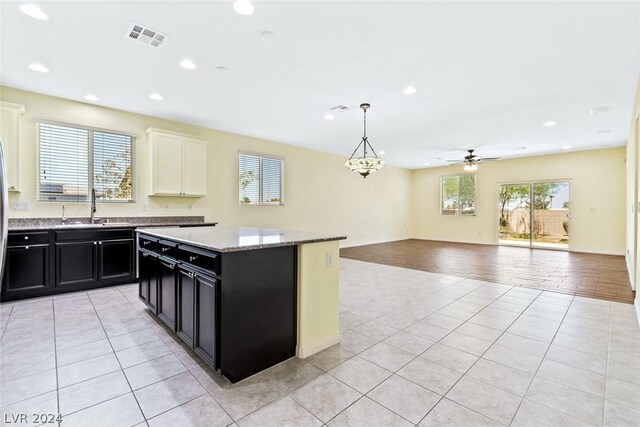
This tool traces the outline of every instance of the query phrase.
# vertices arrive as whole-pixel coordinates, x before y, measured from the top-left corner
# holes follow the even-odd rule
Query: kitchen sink
[[[95,228],[100,227],[103,225],[101,224],[94,224],[76,223],[73,223],[69,224],[60,224],[55,226],[55,228]]]
[[[132,225],[127,222],[110,222],[108,223],[89,224],[87,223],[78,223],[60,224],[55,226],[55,228],[101,228],[105,226],[119,227],[117,226],[128,227]]]

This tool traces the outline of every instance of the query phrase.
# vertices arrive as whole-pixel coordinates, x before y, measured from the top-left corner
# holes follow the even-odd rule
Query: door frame
[[[566,178],[562,179],[546,179],[528,180],[501,182],[497,183],[497,194],[499,194],[501,186],[506,185],[529,185],[529,199],[530,203],[529,218],[530,223],[529,236],[529,244],[525,246],[520,244],[510,243],[502,243],[500,239],[500,227],[498,223],[496,238],[496,244],[500,246],[521,247],[532,249],[543,249],[563,251],[571,251],[571,239],[569,238],[566,248],[556,247],[535,246],[533,239],[533,234],[532,229],[534,222],[534,209],[531,208],[533,196],[533,192],[534,184],[539,183],[566,182],[569,187],[569,211],[567,215],[569,222],[569,230],[571,230],[571,209],[572,203],[571,178]],[[496,207],[496,218],[499,222],[500,212],[499,203]]]

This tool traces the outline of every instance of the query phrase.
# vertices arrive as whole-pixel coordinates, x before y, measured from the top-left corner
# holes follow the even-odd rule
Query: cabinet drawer
[[[49,243],[49,233],[45,231],[43,232],[12,232],[8,233],[8,238],[7,242],[8,246],[19,246],[41,244],[45,244]]]
[[[177,257],[179,261],[190,264],[196,267],[212,272],[217,275],[219,274],[219,258],[217,254],[188,246],[180,245],[178,248],[178,253]]]
[[[140,236],[138,241],[139,243],[139,248],[154,252],[158,250],[157,246],[158,240],[150,237],[144,236]]]
[[[175,258],[176,256],[177,243],[172,242],[168,241],[160,240],[157,243],[157,252],[162,255],[166,257],[170,257]]]
[[[133,229],[100,230],[92,229],[85,229],[81,230],[71,230],[55,231],[55,239],[57,242],[78,241],[88,241],[92,240],[96,241],[101,240],[124,239],[132,239],[134,233]]]

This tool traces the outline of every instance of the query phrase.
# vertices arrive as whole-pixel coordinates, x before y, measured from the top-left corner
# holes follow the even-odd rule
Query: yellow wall
[[[640,165],[640,119],[638,115],[640,114],[640,75],[639,73],[634,105],[626,148],[627,154],[627,162],[626,179],[627,185],[626,204],[625,208],[626,212],[626,259],[630,280],[633,288],[635,289],[639,273],[637,266],[640,259],[640,253],[638,253],[638,218],[636,214],[640,193],[640,189],[638,185],[638,169]]]
[[[98,216],[193,215],[204,215],[207,220],[233,225],[263,226],[343,234],[348,235],[348,240],[341,243],[346,246],[409,238],[411,171],[389,166],[365,179],[343,167],[345,158],[352,150],[353,139],[345,140],[345,157],[156,118],[9,88],[0,88],[0,100],[24,105],[27,111],[22,115],[20,146],[20,193],[10,193],[9,201],[28,201],[31,209],[27,212],[9,212],[10,217],[60,217],[61,203],[36,202],[37,155],[36,150],[36,120],[43,119],[79,124],[130,133],[136,135],[134,175],[137,203],[107,203],[98,205]],[[153,127],[196,135],[208,140],[208,196],[200,198],[147,197],[151,190],[151,148],[146,138],[145,129]],[[237,157],[239,150],[275,155],[285,157],[284,196],[285,206],[239,206],[238,201],[237,178],[238,174]],[[88,216],[89,208],[86,203],[65,203],[68,216]],[[143,210],[144,205],[150,206],[148,211]]]
[[[339,246],[337,240],[317,243],[301,245],[298,249],[298,319],[297,356],[303,358],[329,347],[338,343],[340,339],[339,326]],[[333,262],[331,266],[327,266],[326,260],[328,252],[332,255]]]
[[[639,74],[630,126],[629,135],[627,143],[627,172],[626,176],[627,182],[626,215],[627,213],[626,230],[626,244],[627,252],[626,257],[629,274],[632,285],[636,291],[635,305],[639,322],[640,322],[640,294],[637,290],[640,279],[640,216],[637,209],[640,208],[640,187],[639,183],[640,159],[640,74]]]
[[[138,202],[127,204],[99,204],[98,216],[191,215],[204,215],[207,220],[233,225],[251,225],[345,234],[349,237],[341,246],[348,246],[414,237],[427,239],[496,244],[497,183],[544,179],[571,179],[572,200],[571,251],[625,254],[625,183],[624,148],[588,151],[508,160],[483,164],[478,171],[478,214],[474,217],[446,217],[439,214],[439,176],[460,172],[460,166],[412,171],[389,166],[365,180],[343,168],[345,157],[151,117],[9,88],[0,88],[2,101],[25,105],[26,110],[22,118],[20,149],[20,193],[10,194],[10,201],[28,201],[31,209],[27,212],[10,212],[10,217],[58,217],[61,213],[60,203],[36,202],[37,159],[35,135],[37,119],[43,119],[80,124],[136,134],[135,159],[135,184]],[[151,148],[144,133],[148,126],[196,135],[208,141],[208,196],[201,198],[148,197],[151,190]],[[237,153],[241,150],[283,156],[285,160],[284,195],[285,206],[240,206],[237,201]],[[65,203],[68,216],[89,216],[87,203]],[[345,156],[351,152],[350,140],[345,142]]]
[[[439,211],[440,189],[440,176],[462,173],[462,165],[425,169],[413,172],[413,193],[412,232],[415,238],[488,244],[496,244],[498,231],[497,218],[497,200],[498,184],[521,181],[552,179],[568,179],[571,183],[571,223],[570,247],[571,251],[617,254],[622,255],[625,251],[625,233],[623,225],[625,220],[625,147],[549,155],[490,162],[480,165],[477,174],[477,215],[470,217],[441,216]],[[595,208],[595,212],[590,212],[590,208]]]

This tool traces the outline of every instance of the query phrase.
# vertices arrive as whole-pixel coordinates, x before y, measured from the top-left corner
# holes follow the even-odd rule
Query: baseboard
[[[640,328],[640,296],[637,296],[634,301],[634,305],[636,310],[636,315],[639,326]]]
[[[341,335],[339,332],[335,334],[324,338],[316,342],[311,344],[304,347],[297,347],[296,352],[297,357],[303,359],[315,354],[332,346],[339,343],[341,340]]]

